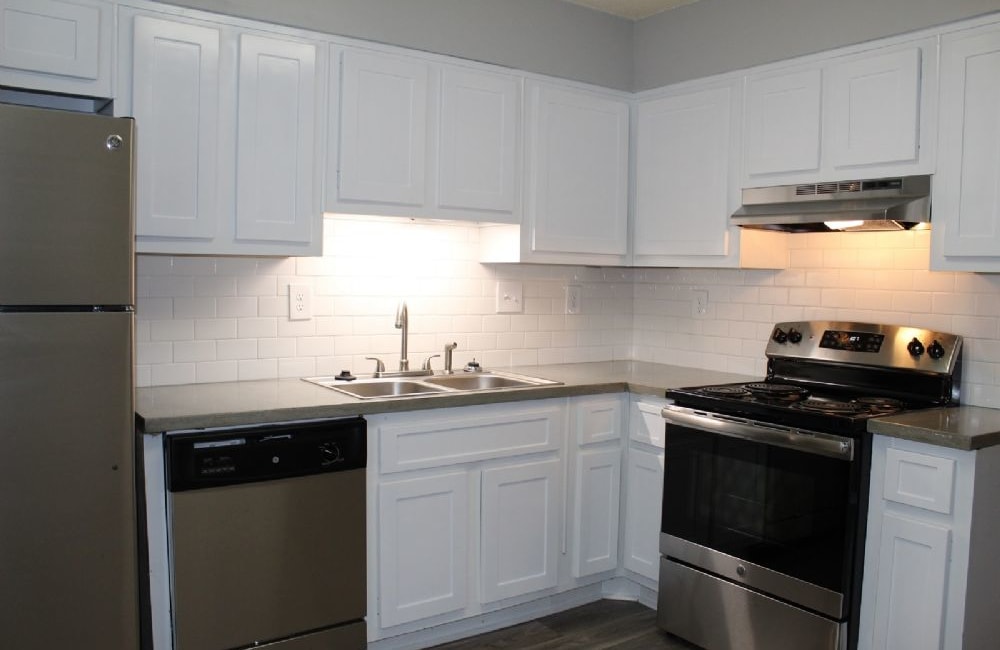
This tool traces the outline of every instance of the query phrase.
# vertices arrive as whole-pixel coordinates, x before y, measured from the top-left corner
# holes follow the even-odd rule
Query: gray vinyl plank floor
[[[549,650],[564,649],[609,650],[697,650],[696,646],[658,630],[655,622],[656,612],[638,603],[624,601],[602,600],[522,624],[435,647],[433,650]]]

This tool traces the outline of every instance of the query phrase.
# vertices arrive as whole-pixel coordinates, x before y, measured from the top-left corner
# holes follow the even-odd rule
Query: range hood
[[[743,206],[731,216],[731,223],[742,227],[790,232],[825,232],[848,231],[903,230],[928,227],[930,220],[930,175],[923,175],[753,188],[743,189],[742,194]]]

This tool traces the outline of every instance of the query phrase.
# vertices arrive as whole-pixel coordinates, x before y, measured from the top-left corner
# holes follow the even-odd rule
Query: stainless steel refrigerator
[[[134,486],[133,339],[134,324],[132,120],[0,104],[0,647],[20,650],[70,648],[119,650],[138,648],[137,547]]]

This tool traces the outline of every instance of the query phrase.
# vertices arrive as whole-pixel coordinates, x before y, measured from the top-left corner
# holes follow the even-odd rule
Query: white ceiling
[[[565,0],[573,3],[611,14],[634,20],[639,20],[666,10],[699,1],[697,0]]]

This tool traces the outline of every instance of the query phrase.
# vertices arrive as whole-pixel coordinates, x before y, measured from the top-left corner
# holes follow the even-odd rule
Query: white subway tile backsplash
[[[202,340],[232,339],[237,337],[238,329],[238,320],[233,318],[216,318],[212,319],[198,319],[195,323],[195,338]]]
[[[261,358],[268,356],[276,356],[260,354],[258,339],[222,339],[217,342],[216,351],[216,358],[219,360],[245,360]],[[294,349],[294,340],[292,342],[293,347]]]
[[[173,361],[178,363],[185,362],[211,361],[216,360],[216,341],[206,340],[199,340],[195,341],[178,341],[173,344]]]
[[[400,332],[393,327],[397,300],[406,299],[410,308],[410,367],[456,340],[455,368],[476,357],[483,365],[497,367],[631,358],[757,375],[765,373],[764,348],[774,322],[812,319],[872,321],[934,328],[967,336],[967,374],[963,387],[964,403],[1000,406],[1000,276],[929,272],[927,233],[853,233],[790,236],[791,266],[783,271],[714,269],[638,269],[532,265],[483,265],[477,261],[479,232],[476,226],[339,218],[327,220],[323,258],[178,258],[140,254],[137,260],[137,383],[147,385],[289,377],[340,372],[370,373],[375,367],[364,356],[379,355],[391,369],[398,363]],[[314,287],[313,319],[288,322],[287,284],[304,283]],[[496,280],[520,281],[524,291],[524,311],[513,314],[495,314]],[[582,314],[564,314],[565,285],[578,283],[583,289]],[[709,293],[707,314],[695,314],[693,290]]]
[[[236,361],[210,361],[195,363],[195,381],[199,383],[205,383],[231,381],[236,381],[238,378],[238,365]]]

